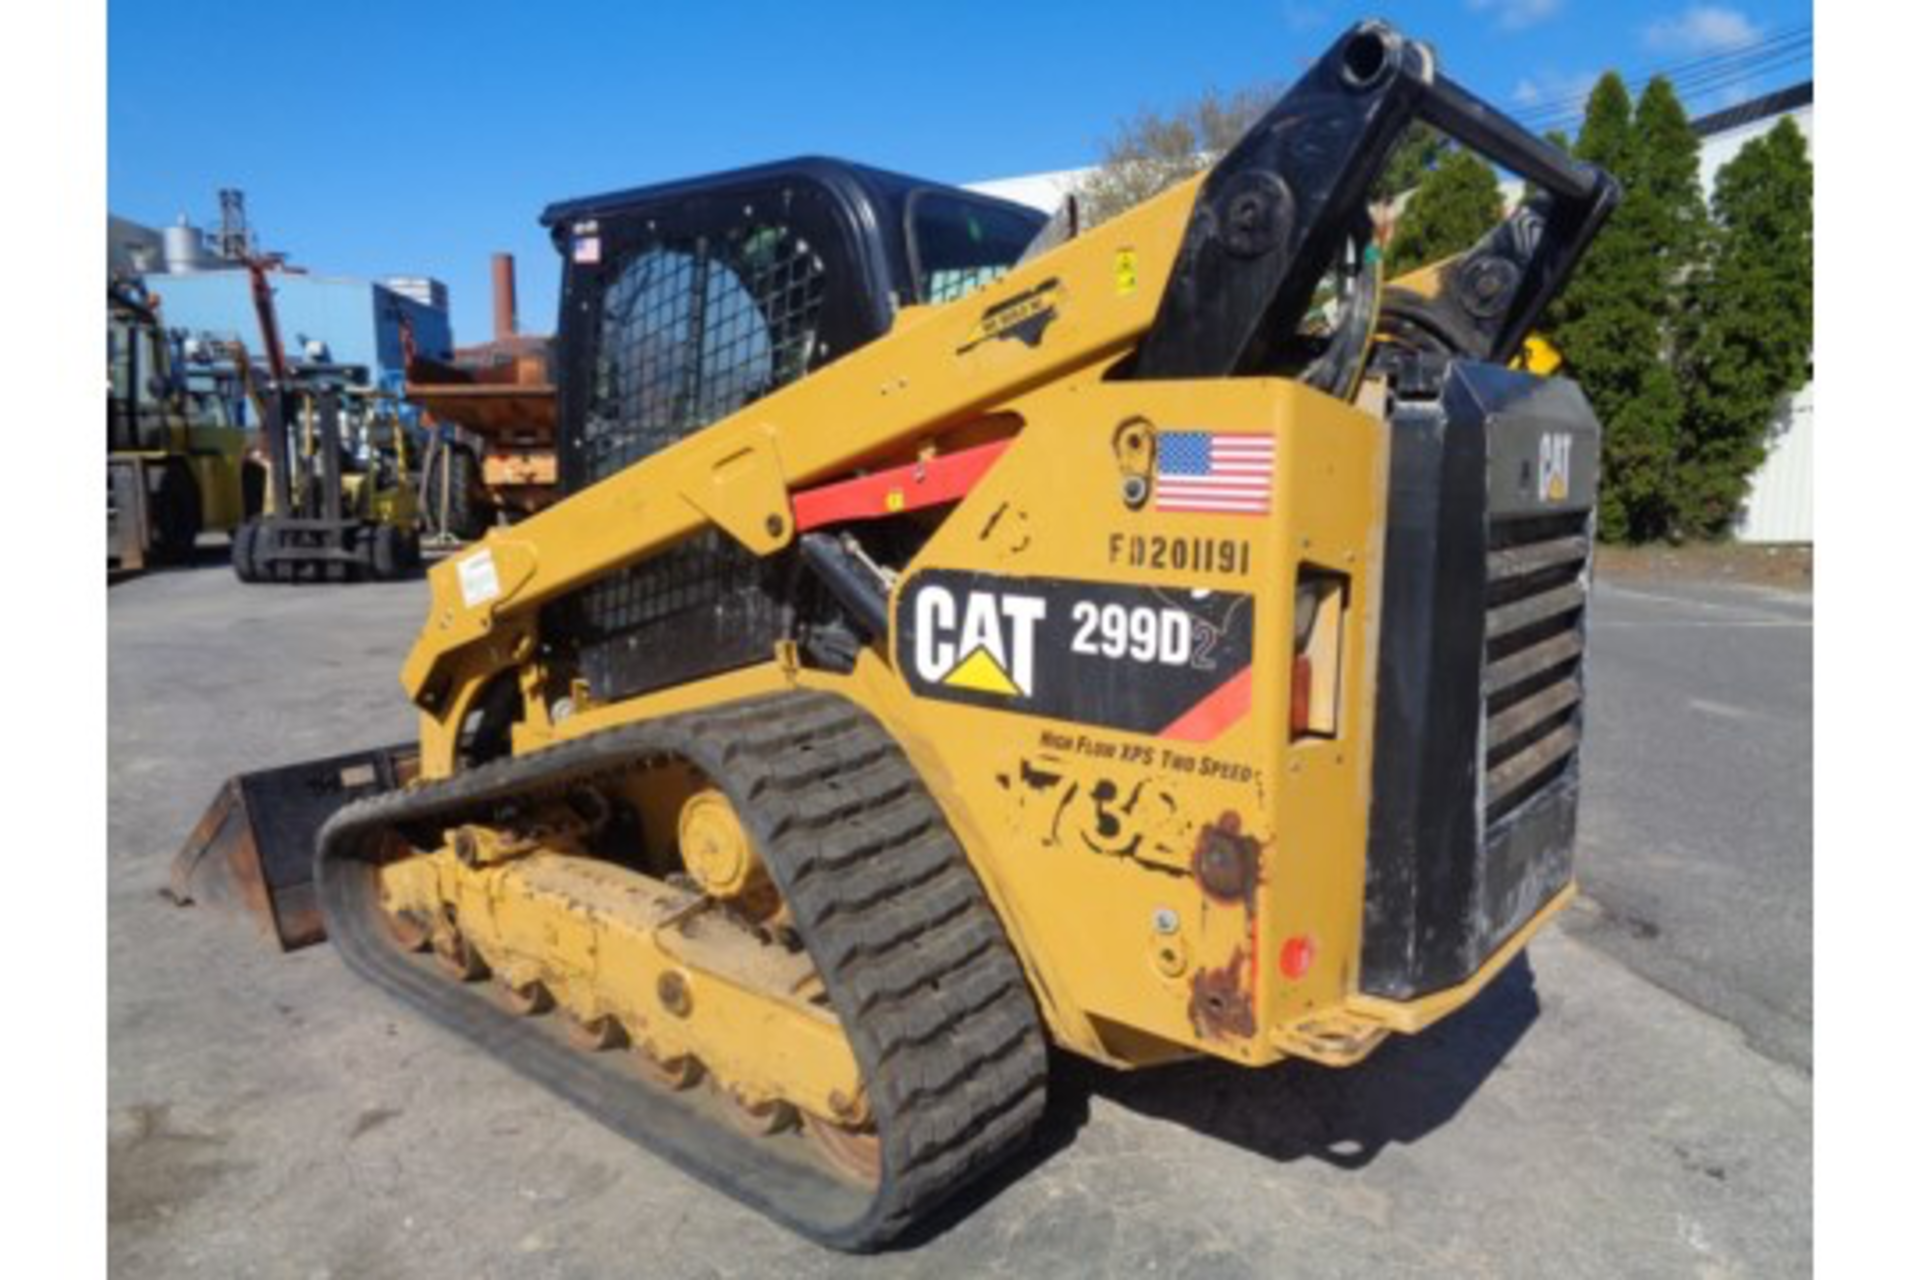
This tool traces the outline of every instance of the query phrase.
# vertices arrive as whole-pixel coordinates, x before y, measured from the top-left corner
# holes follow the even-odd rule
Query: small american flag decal
[[[1169,431],[1158,436],[1155,475],[1154,510],[1165,513],[1203,513],[1245,515],[1269,514],[1276,445],[1271,435],[1185,431]]]

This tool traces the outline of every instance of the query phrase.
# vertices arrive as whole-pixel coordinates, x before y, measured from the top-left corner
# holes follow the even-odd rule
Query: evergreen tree
[[[1372,192],[1374,200],[1389,201],[1418,187],[1434,170],[1450,148],[1444,136],[1422,121],[1414,121],[1394,149]]]
[[[1764,136],[1749,143],[1719,171],[1712,207],[1717,230],[1704,266],[1687,293],[1691,304],[1682,333],[1682,365],[1686,375],[1686,423],[1679,456],[1680,519],[1684,530],[1697,536],[1723,536],[1745,498],[1750,476],[1765,459],[1768,432],[1782,400],[1808,380],[1813,339],[1812,169],[1803,137],[1791,120],[1783,120]]]
[[[1632,148],[1632,101],[1624,82],[1617,73],[1607,72],[1596,84],[1590,95],[1582,125],[1572,150],[1577,158],[1602,167],[1617,176],[1626,170]]]
[[[1457,147],[1445,150],[1431,174],[1418,184],[1399,219],[1388,247],[1386,272],[1389,277],[1437,261],[1471,247],[1501,219],[1504,209],[1495,171],[1475,156]]]
[[[1708,216],[1699,181],[1699,144],[1680,101],[1667,78],[1655,77],[1643,91],[1634,115],[1634,145],[1627,179],[1644,203],[1641,249],[1655,257],[1664,283],[1662,323],[1670,323],[1679,309],[1683,283],[1703,252]]]
[[[1549,336],[1592,403],[1604,430],[1599,522],[1602,537],[1612,541],[1649,539],[1664,534],[1670,519],[1669,487],[1682,414],[1682,399],[1671,369],[1664,361],[1668,345],[1661,324],[1669,313],[1663,264],[1648,244],[1659,237],[1661,222],[1656,199],[1643,180],[1631,100],[1619,75],[1610,72],[1595,85],[1574,154],[1613,173],[1625,188],[1621,205],[1591,246],[1578,272],[1549,314]]]

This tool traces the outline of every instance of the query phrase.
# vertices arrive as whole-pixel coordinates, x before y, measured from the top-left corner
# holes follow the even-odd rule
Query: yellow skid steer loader
[[[1509,367],[1617,198],[1613,180],[1543,144],[1439,73],[1430,50],[1379,22],[1351,29],[1206,173],[1081,235],[985,196],[836,161],[804,160],[556,204],[544,216],[565,264],[557,354],[563,500],[433,569],[429,613],[400,679],[419,714],[419,742],[234,779],[180,858],[177,893],[249,901],[286,945],[329,937],[352,969],[725,1192],[836,1248],[874,1248],[1015,1150],[1043,1112],[1050,1045],[1123,1069],[1207,1054],[1256,1069],[1291,1056],[1343,1067],[1469,1001],[1570,897],[1598,427],[1577,386]],[[1397,140],[1422,120],[1530,182],[1536,194],[1484,240],[1411,291],[1382,285],[1366,198]]]

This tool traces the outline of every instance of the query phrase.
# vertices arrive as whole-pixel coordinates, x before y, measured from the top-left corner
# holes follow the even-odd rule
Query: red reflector
[[[1306,654],[1299,654],[1294,657],[1290,695],[1290,737],[1296,740],[1307,735],[1312,724],[1312,694],[1313,672],[1311,660]]]
[[[1315,948],[1311,938],[1304,936],[1295,936],[1284,942],[1280,955],[1280,968],[1283,975],[1290,979],[1298,979],[1304,976],[1311,966],[1315,957]]]

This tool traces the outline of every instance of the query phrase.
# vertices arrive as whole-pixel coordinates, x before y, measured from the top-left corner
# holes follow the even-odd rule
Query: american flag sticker
[[[1159,434],[1155,470],[1154,510],[1164,513],[1206,513],[1240,515],[1267,515],[1270,511],[1276,445],[1271,435],[1173,431]]]

